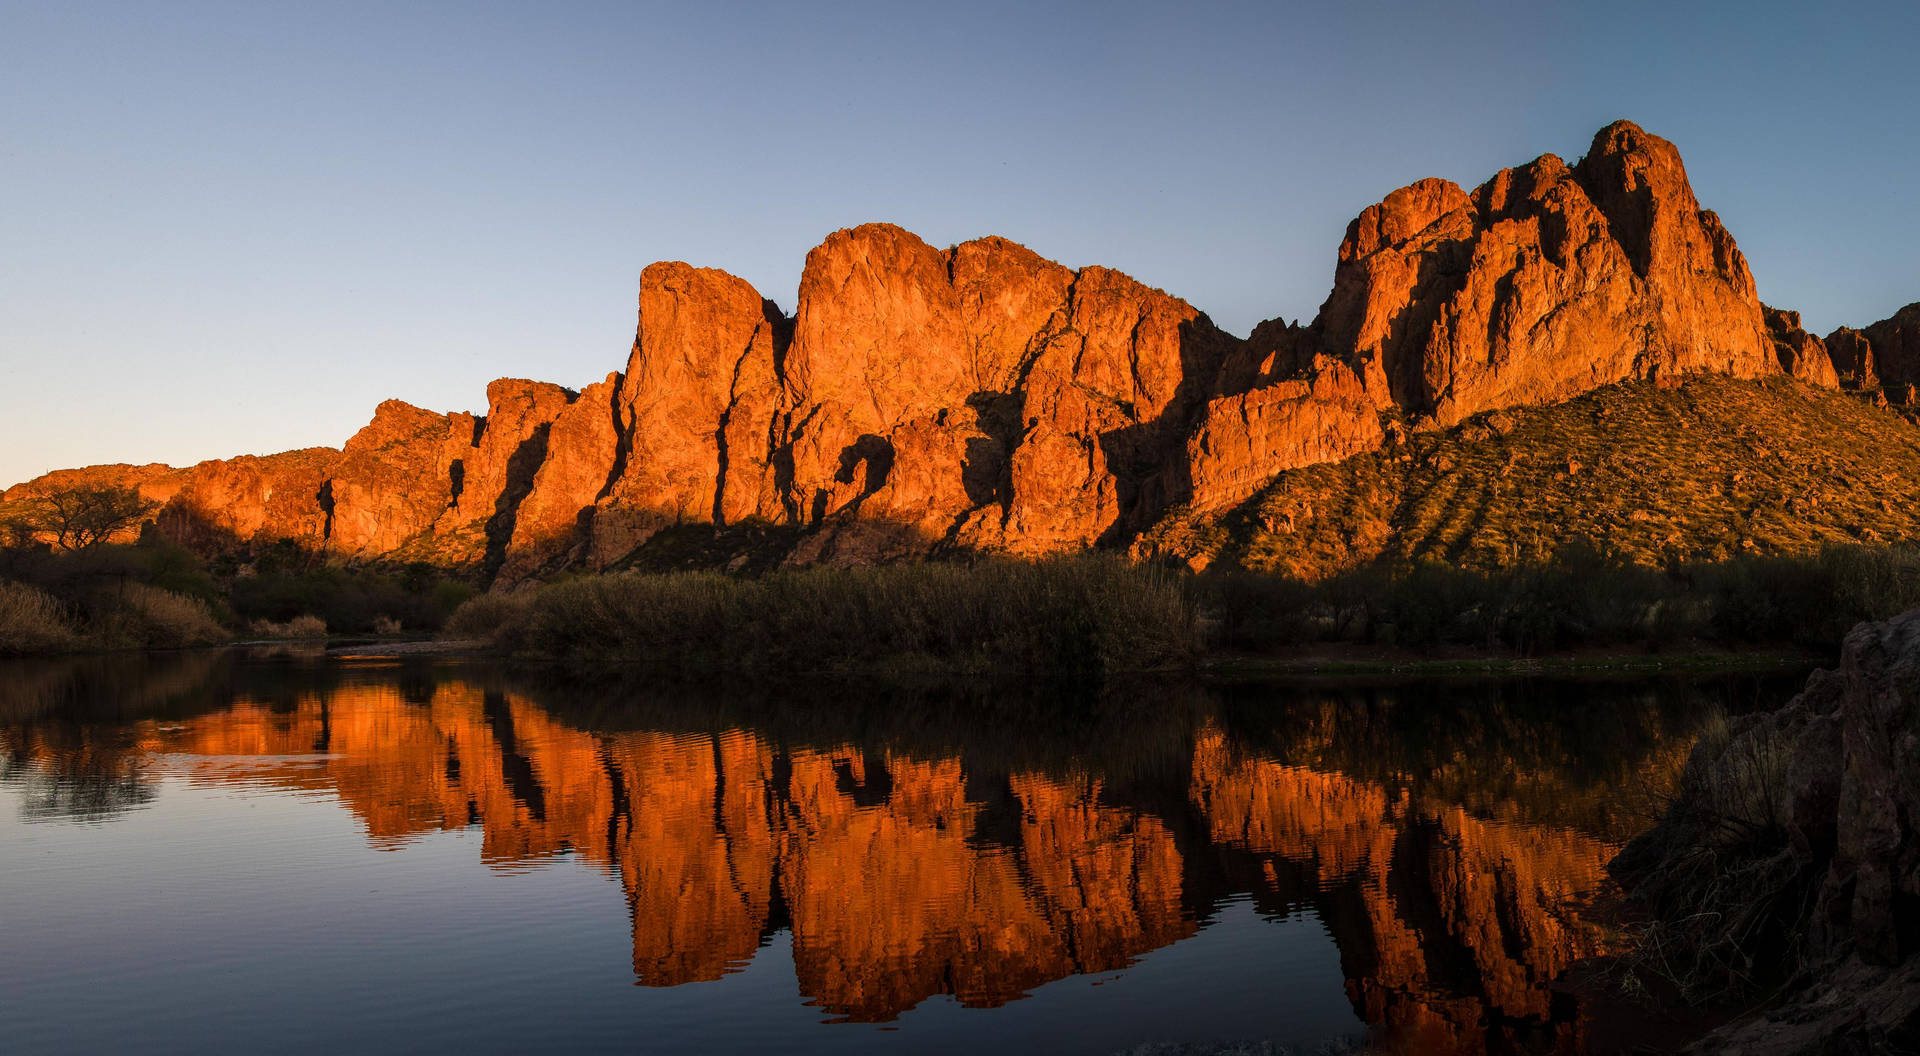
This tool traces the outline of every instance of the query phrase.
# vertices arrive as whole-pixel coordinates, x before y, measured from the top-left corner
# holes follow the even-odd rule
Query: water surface
[[[474,665],[360,662],[222,652],[0,666],[0,1034],[12,1051],[506,1051],[535,1046],[632,1051],[1117,1052],[1148,1043],[1261,1039],[1306,1049],[1366,1039],[1391,1052],[1579,1052],[1588,1027],[1576,1000],[1551,985],[1571,963],[1606,949],[1604,862],[1650,819],[1701,726],[1722,711],[1778,702],[1791,686],[1759,681],[1439,683],[1233,687],[1143,685],[1097,697],[1061,689],[884,691],[674,687],[629,680],[582,686]]]

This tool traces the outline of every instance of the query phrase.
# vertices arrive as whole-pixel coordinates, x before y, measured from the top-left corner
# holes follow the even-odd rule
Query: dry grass
[[[255,620],[249,627],[250,633],[257,637],[273,639],[298,640],[324,638],[328,632],[327,622],[316,616],[308,614],[295,617],[286,621]]]
[[[223,643],[231,640],[231,635],[214,617],[204,601],[143,584],[129,583],[120,594],[125,610],[132,618],[127,622],[134,638],[128,644],[150,648],[183,648]]]
[[[1785,982],[1797,970],[1815,888],[1811,859],[1795,852],[1788,837],[1789,771],[1800,730],[1751,716],[1730,724],[1723,719],[1704,730],[1690,759],[1673,806],[1658,826],[1630,844],[1613,865],[1652,912],[1653,922],[1641,927],[1625,971],[1656,978],[1690,1001],[1708,1002],[1750,996]]]
[[[19,583],[0,581],[0,655],[30,655],[67,651],[80,646],[80,638],[64,607],[52,596],[41,590]]]

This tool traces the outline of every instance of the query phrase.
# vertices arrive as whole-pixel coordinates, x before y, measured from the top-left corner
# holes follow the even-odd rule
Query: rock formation
[[[1612,867],[1673,931],[1662,956],[1703,964],[1744,964],[1741,983],[1792,982],[1798,989],[1783,1006],[1735,1022],[1696,1045],[1696,1051],[1794,1054],[1851,1051],[1903,1051],[1920,1033],[1920,883],[1920,624],[1918,609],[1889,621],[1859,625],[1846,637],[1838,669],[1814,672],[1802,693],[1776,712],[1738,718],[1727,737],[1703,741],[1689,762],[1679,798],[1658,827],[1628,846]]]
[[[616,372],[582,390],[552,421],[546,436],[546,456],[539,464],[526,497],[516,508],[503,576],[511,581],[569,558],[584,539],[591,537],[596,502],[607,492],[623,448],[618,398],[624,377]]]
[[[1838,388],[1841,381],[1825,342],[1805,332],[1801,325],[1799,313],[1763,306],[1765,319],[1781,371],[1806,383],[1826,388]]]
[[[1842,383],[1847,387],[1858,390],[1881,389],[1889,400],[1911,406],[1920,404],[1914,388],[1920,385],[1920,301],[1904,307],[1891,317],[1859,330],[1842,327],[1829,334],[1825,342]]]
[[[1447,180],[1424,180],[1395,192],[1354,220],[1340,249],[1334,287],[1317,322],[1323,345],[1360,369],[1375,403],[1450,424],[1481,411],[1514,405],[1553,402],[1622,379],[1701,371],[1757,376],[1778,370],[1747,264],[1714,213],[1700,209],[1672,144],[1619,121],[1596,134],[1588,155],[1571,168],[1552,154],[1499,174],[1469,195]]]
[[[1240,341],[1185,302],[1104,267],[1068,269],[1000,237],[939,249],[890,224],[838,230],[808,255],[792,318],[737,277],[672,261],[647,267],[640,282],[637,331],[626,369],[576,394],[552,384],[506,379],[489,386],[487,415],[437,414],[391,400],[337,454],[323,449],[191,467],[99,467],[88,476],[126,482],[168,505],[162,526],[197,543],[290,540],[344,559],[428,560],[511,581],[568,564],[598,568],[622,561],[668,526],[773,527],[789,562],[862,563],[920,556],[945,548],[1036,554],[1127,542],[1168,510],[1219,511],[1239,504],[1279,473],[1378,449],[1390,435],[1506,407],[1562,401],[1608,383],[1712,371],[1744,378],[1785,373],[1817,386],[1878,387],[1900,402],[1920,378],[1920,304],[1863,331],[1839,330],[1824,342],[1802,331],[1796,314],[1762,308],[1745,260],[1714,214],[1698,205],[1675,147],[1625,121],[1603,128],[1577,165],[1548,154],[1467,191],[1445,180],[1420,180],[1361,212],[1340,244],[1331,294],[1309,326],[1271,320]],[[15,488],[23,499],[76,478],[69,472]]]

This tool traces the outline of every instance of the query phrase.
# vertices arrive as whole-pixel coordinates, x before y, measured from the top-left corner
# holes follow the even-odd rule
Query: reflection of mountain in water
[[[810,729],[711,716],[732,703],[633,710],[609,732],[586,732],[498,682],[417,671],[341,674],[280,676],[271,694],[230,670],[222,688],[191,703],[164,695],[132,721],[17,716],[0,728],[0,748],[11,769],[78,786],[124,789],[159,752],[197,784],[248,785],[334,794],[384,850],[427,831],[480,825],[484,860],[502,869],[569,852],[599,864],[624,885],[632,912],[634,977],[656,987],[717,978],[753,957],[767,935],[789,927],[800,990],[834,1017],[883,1021],[938,993],[977,1007],[1007,1002],[1054,978],[1111,970],[1196,932],[1223,897],[1246,891],[1271,915],[1313,911],[1335,935],[1355,1010],[1412,1050],[1575,1044],[1576,1014],[1547,984],[1603,940],[1581,911],[1628,824],[1616,814],[1633,774],[1675,768],[1704,709],[1640,690],[1527,708],[1481,691],[1475,744],[1421,729],[1423,712],[1446,719],[1447,707],[1407,706],[1392,692],[1299,691],[1262,701],[1174,699],[1134,723],[1075,730],[1079,748],[1040,744],[1024,729],[899,719],[910,707],[886,708],[891,727],[816,720]],[[1614,737],[1592,769],[1547,727],[1599,714]]]

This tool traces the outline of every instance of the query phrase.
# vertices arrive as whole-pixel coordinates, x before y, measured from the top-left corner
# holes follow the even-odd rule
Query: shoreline
[[[1307,647],[1276,654],[1251,655],[1224,651],[1202,655],[1192,670],[1144,669],[1111,674],[1188,675],[1209,683],[1377,676],[1438,677],[1530,677],[1534,676],[1633,677],[1672,674],[1799,674],[1834,663],[1834,658],[1815,651],[1790,648],[1716,649],[1702,645],[1676,651],[1649,652],[1637,647],[1591,647],[1529,657],[1495,652],[1460,650],[1426,652],[1358,645],[1347,647]],[[611,660],[584,662],[513,656],[497,651],[482,639],[418,639],[414,640],[327,642],[324,657],[347,661],[425,657],[477,659],[534,666],[557,666],[584,670],[641,666],[638,662]],[[320,643],[278,640],[235,642],[231,647],[269,647]],[[956,669],[946,674],[975,677],[1016,676],[1022,673]],[[848,675],[843,671],[795,671],[791,675]],[[891,671],[883,666],[872,673],[883,678]]]

